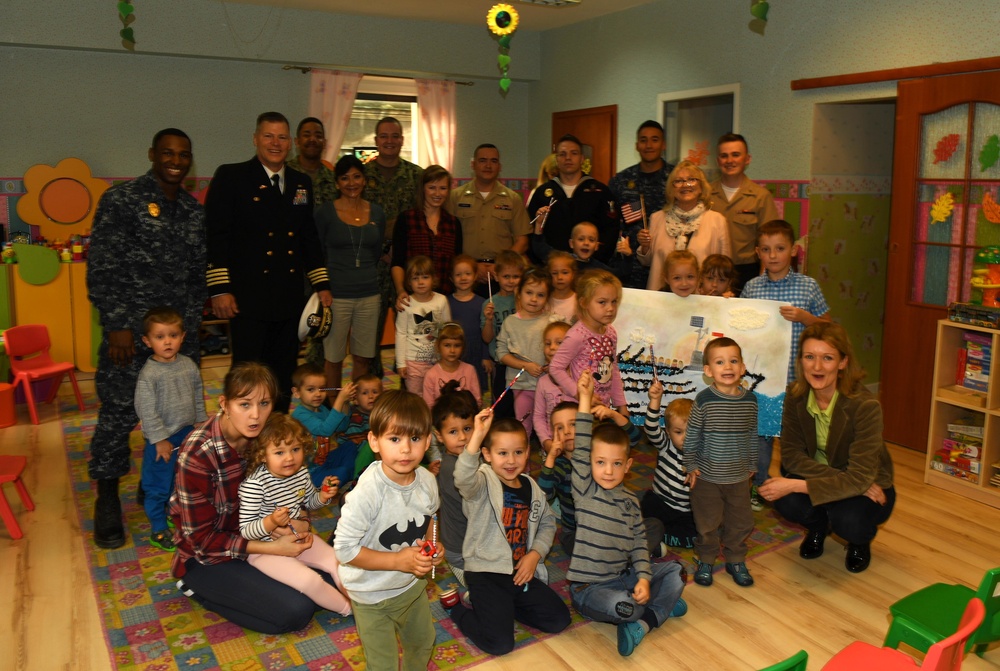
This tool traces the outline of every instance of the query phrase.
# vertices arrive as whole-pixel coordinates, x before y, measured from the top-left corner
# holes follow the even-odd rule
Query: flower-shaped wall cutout
[[[48,239],[65,239],[74,234],[83,235],[90,230],[99,198],[110,187],[105,181],[92,176],[90,168],[83,160],[68,157],[54,167],[43,164],[32,166],[25,174],[23,180],[26,193],[17,201],[17,213],[24,222],[39,227],[43,236]]]

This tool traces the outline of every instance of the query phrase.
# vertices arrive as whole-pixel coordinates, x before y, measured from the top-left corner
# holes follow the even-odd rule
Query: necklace
[[[351,240],[351,245],[352,249],[355,253],[355,267],[360,269],[360,252],[363,246],[363,242],[365,230],[366,227],[360,227],[360,234],[356,249],[354,244],[353,229],[357,227],[347,224],[347,226]]]
[[[359,213],[363,211],[363,205],[359,207],[357,201],[354,207],[348,209],[346,205],[342,207],[336,207],[338,214],[342,214],[346,216],[346,218],[353,218],[353,222],[360,222],[361,218]]]

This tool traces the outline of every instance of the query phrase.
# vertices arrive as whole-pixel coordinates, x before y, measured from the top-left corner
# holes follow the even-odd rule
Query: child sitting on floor
[[[628,435],[619,427],[606,423],[592,429],[593,418],[590,412],[594,390],[592,376],[589,370],[583,370],[578,381],[579,407],[576,425],[572,484],[578,522],[576,543],[567,576],[572,604],[583,616],[617,625],[618,653],[623,656],[629,656],[646,634],[665,623],[668,618],[684,616],[688,606],[681,597],[684,585],[681,566],[677,561],[651,564],[638,503],[624,485],[625,476],[631,465]]]
[[[335,476],[326,477],[319,492],[311,483],[305,461],[307,449],[312,445],[312,436],[299,422],[287,415],[276,413],[270,416],[248,455],[247,476],[239,486],[240,533],[247,540],[271,543],[274,533],[288,533],[298,537],[311,534],[309,521],[298,517],[303,510],[315,510],[329,504],[339,490]],[[300,591],[321,607],[345,616],[351,614],[351,605],[339,576],[339,564],[333,549],[313,533],[311,544],[296,557],[281,556],[264,552],[248,554],[247,562],[265,574]],[[336,583],[336,587],[329,584],[313,568],[327,572]]]
[[[464,635],[486,653],[496,655],[506,654],[514,648],[514,620],[548,633],[558,633],[570,624],[569,610],[558,594],[549,587],[544,559],[549,552],[555,531],[555,519],[539,486],[525,472],[529,455],[528,438],[522,424],[511,418],[500,419],[492,426],[492,412],[488,408],[477,415],[471,440],[459,457],[455,472],[455,483],[462,496],[468,523],[462,552],[465,564],[465,579],[472,605],[472,610],[459,601],[450,610],[451,617]],[[486,464],[479,464],[480,448]]]

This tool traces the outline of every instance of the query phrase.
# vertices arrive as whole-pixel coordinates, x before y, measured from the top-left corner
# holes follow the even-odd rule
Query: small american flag
[[[638,204],[628,203],[624,203],[621,207],[621,211],[623,218],[626,223],[632,223],[642,219],[642,213],[641,208]]]

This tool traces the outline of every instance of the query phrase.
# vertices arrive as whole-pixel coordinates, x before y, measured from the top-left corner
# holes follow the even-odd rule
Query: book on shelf
[[[981,442],[979,441],[972,443],[965,442],[954,438],[949,438],[942,441],[942,448],[948,450],[950,453],[967,458],[976,459],[980,458],[981,448]]]
[[[947,431],[950,433],[960,434],[977,439],[981,442],[984,428],[983,425],[984,417],[965,416],[947,424]]]
[[[977,459],[961,456],[945,447],[938,450],[933,457],[934,461],[950,464],[962,470],[975,474],[981,473],[981,462]]]
[[[974,484],[978,484],[979,480],[979,474],[964,470],[953,465],[942,461],[932,460],[930,464],[931,469],[956,478],[967,481]]]
[[[971,332],[963,332],[965,358],[962,375],[963,379],[960,384],[964,387],[978,391],[987,392],[991,363],[992,337],[984,334]]]

